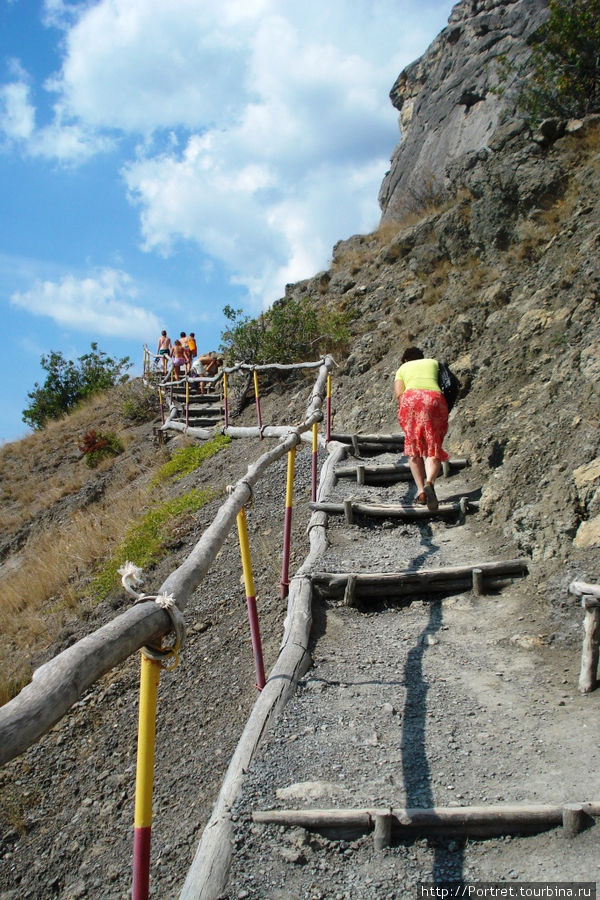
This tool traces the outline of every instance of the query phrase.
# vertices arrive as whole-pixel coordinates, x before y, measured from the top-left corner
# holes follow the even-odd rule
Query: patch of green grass
[[[199,468],[205,460],[213,456],[231,443],[231,437],[224,435],[218,435],[207,442],[177,449],[170,460],[161,467],[154,479],[155,483],[163,482],[170,478],[179,480]]]
[[[112,557],[96,575],[91,583],[91,590],[96,599],[102,599],[119,584],[118,568],[128,560],[143,569],[152,565],[160,559],[164,551],[164,542],[168,535],[168,526],[179,516],[194,513],[215,497],[215,493],[212,489],[194,490],[179,497],[173,498],[149,510],[127,532],[124,539]]]

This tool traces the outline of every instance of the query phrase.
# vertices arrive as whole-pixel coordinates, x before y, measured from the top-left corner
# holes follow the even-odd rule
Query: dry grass
[[[46,530],[30,542],[18,557],[18,567],[8,571],[0,580],[0,624],[4,645],[3,658],[0,662],[0,703],[5,702],[31,677],[30,665],[24,661],[53,643],[66,620],[77,613],[81,595],[82,580],[110,554],[112,548],[120,541],[135,515],[148,503],[147,488],[141,485],[131,485],[111,495],[92,509],[76,512],[67,524],[57,529]]]

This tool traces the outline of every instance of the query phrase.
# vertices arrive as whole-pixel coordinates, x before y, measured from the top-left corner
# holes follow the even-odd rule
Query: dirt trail
[[[516,802],[557,803],[598,799],[598,784],[593,776],[600,761],[597,739],[600,715],[597,705],[576,692],[578,662],[572,651],[546,661],[544,624],[523,580],[499,592],[476,597],[470,592],[442,598],[410,598],[406,604],[382,602],[353,609],[325,600],[316,607],[313,665],[251,768],[237,815],[236,850],[227,898],[359,898],[415,896],[415,884],[424,881],[598,881],[597,825],[569,842],[559,829],[535,836],[481,840],[423,839],[396,844],[382,852],[375,851],[372,836],[334,840],[296,828],[252,824],[251,813],[256,809],[384,806],[409,807],[486,805]],[[388,571],[516,558],[519,554],[499,536],[484,531],[476,513],[461,524],[453,520],[398,524],[398,520],[364,520],[349,526],[333,515],[329,521],[330,548],[318,566],[331,571]],[[415,492],[407,481],[391,487],[370,487],[340,480],[335,489],[335,501],[351,496],[373,502],[406,501]],[[468,469],[437,483],[441,501],[478,494]],[[380,463],[393,461],[385,454]]]

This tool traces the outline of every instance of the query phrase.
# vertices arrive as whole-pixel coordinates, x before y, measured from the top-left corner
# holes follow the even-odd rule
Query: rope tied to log
[[[165,593],[154,595],[136,592],[133,586],[141,582],[142,569],[127,560],[123,566],[118,569],[123,587],[130,596],[134,597],[134,605],[146,602],[153,602],[166,612],[171,620],[172,628],[168,634],[174,633],[174,643],[170,646],[162,647],[162,638],[158,646],[144,645],[140,650],[148,658],[160,664],[165,670],[170,671],[177,667],[179,663],[179,652],[184,642],[186,633],[184,617],[176,602],[174,595]]]
[[[250,493],[250,497],[243,506],[244,509],[249,509],[252,507],[254,500],[254,493],[252,485],[248,480],[244,479],[240,479],[237,484],[243,484],[248,489]],[[226,485],[226,492],[230,497],[234,492],[237,485]]]

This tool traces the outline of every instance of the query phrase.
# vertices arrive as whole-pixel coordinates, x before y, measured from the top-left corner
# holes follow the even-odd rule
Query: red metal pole
[[[328,444],[330,440],[331,434],[331,374],[328,374],[327,379],[327,401],[326,405],[327,411],[326,434],[326,444]]]
[[[289,568],[292,518],[294,472],[296,448],[292,448],[288,453],[288,462],[286,488],[283,543],[283,554],[281,584],[281,597],[284,598],[288,595],[289,587]]]
[[[185,375],[186,381],[186,412],[185,423],[187,428],[189,424],[189,400],[190,396],[189,385],[188,374]]]
[[[312,502],[316,502],[317,484],[317,461],[318,439],[318,424],[314,423],[312,427],[312,472],[311,495]]]
[[[223,382],[224,404],[225,428],[228,428],[229,420],[229,413],[228,390],[228,375],[224,371],[223,376]]]

